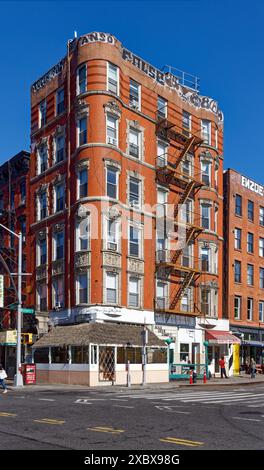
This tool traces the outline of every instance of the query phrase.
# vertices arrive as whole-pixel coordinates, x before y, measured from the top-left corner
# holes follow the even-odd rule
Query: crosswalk
[[[216,404],[228,406],[229,405],[245,405],[253,408],[264,407],[264,393],[252,391],[203,391],[189,392],[184,391],[184,392],[165,393],[159,394],[155,393],[139,394],[126,394],[126,399],[141,399],[153,402],[171,402],[178,401],[185,404],[189,404],[195,403],[199,404],[212,405]],[[120,398],[124,398],[123,394]]]

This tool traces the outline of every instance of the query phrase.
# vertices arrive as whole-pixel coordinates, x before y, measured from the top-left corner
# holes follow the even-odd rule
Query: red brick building
[[[224,313],[230,322],[230,329],[242,340],[240,354],[243,366],[253,356],[258,364],[263,362],[264,348],[264,186],[232,169],[228,169],[224,174],[225,202],[224,206],[225,226],[224,301]]]
[[[31,256],[29,270],[33,273],[29,303],[37,306],[40,333],[47,330],[48,319],[55,324],[69,324],[85,321],[114,321],[119,323],[157,325],[161,334],[175,337],[174,358],[176,362],[186,358],[198,362],[204,354],[203,342],[204,335],[195,318],[203,316],[209,318],[216,324],[222,317],[223,169],[223,116],[214,100],[199,94],[195,83],[187,84],[180,77],[160,71],[128,50],[112,35],[104,33],[90,33],[69,43],[67,56],[31,86],[31,152],[29,219]],[[161,227],[164,220],[170,221],[172,232],[180,232],[179,241],[186,236],[186,244],[173,246],[167,233],[164,238]]]

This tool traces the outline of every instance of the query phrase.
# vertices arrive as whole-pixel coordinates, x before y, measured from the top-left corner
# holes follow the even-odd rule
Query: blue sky
[[[263,163],[264,147],[262,138],[264,134],[264,42],[263,38],[264,2],[255,0],[251,2],[240,0],[218,0],[152,1],[47,1],[20,1],[16,2],[0,0],[0,49],[1,55],[0,92],[1,96],[0,129],[0,162],[4,161],[22,149],[29,149],[30,85],[61,58],[66,52],[67,39],[72,38],[75,30],[81,35],[92,31],[101,31],[113,33],[129,49],[157,67],[168,64],[200,76],[201,94],[213,97],[218,101],[225,117],[225,167],[232,167],[264,184],[264,167]]]

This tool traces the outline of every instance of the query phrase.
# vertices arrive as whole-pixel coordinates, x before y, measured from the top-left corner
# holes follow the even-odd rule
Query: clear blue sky
[[[263,142],[264,128],[264,41],[263,37],[264,13],[264,1],[233,0],[137,1],[45,1],[20,1],[16,2],[0,1],[0,49],[1,55],[0,92],[1,96],[0,127],[0,162],[4,161],[22,149],[29,149],[30,85],[60,59],[66,52],[67,39],[72,38],[75,29],[79,36],[88,32],[99,31],[109,32],[116,36],[129,49],[157,67],[169,64],[199,76],[201,85],[201,93],[215,98],[219,103],[225,117],[225,167],[232,167],[264,183],[264,146]]]

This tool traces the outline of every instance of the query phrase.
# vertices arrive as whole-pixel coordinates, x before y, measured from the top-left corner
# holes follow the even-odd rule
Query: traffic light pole
[[[19,242],[18,265],[18,297],[17,320],[17,337],[16,360],[16,373],[14,379],[14,387],[23,387],[23,378],[21,372],[21,340],[22,318],[22,234],[23,233],[19,232]]]

